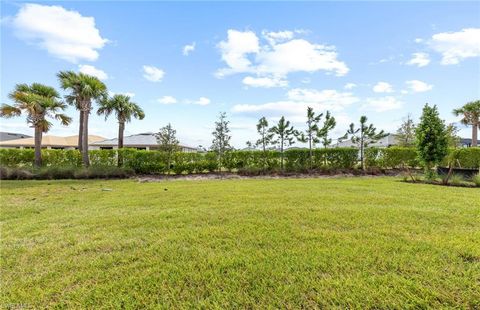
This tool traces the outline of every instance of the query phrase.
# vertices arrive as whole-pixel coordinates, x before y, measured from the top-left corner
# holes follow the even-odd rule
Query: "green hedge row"
[[[218,170],[219,166],[230,171],[250,170],[267,171],[280,171],[280,151],[234,151],[226,153],[222,159],[222,163],[218,162],[216,154],[212,152],[202,153],[174,153],[170,161],[171,165],[167,167],[168,159],[166,154],[158,151],[150,151],[131,149],[122,149],[120,150],[90,150],[90,160],[92,166],[103,167],[116,166],[118,155],[122,157],[124,167],[141,174],[154,174],[175,173],[173,174],[212,172]],[[357,167],[359,158],[357,149],[351,148],[334,148],[330,149],[314,149],[311,163],[309,159],[309,151],[305,149],[291,149],[284,152],[284,163],[285,171],[294,172],[323,169],[349,169]],[[388,168],[419,167],[415,148],[391,147],[389,148],[370,148],[365,151],[365,163],[368,168]],[[42,154],[44,166],[51,167],[81,167],[81,153],[76,150],[42,150]],[[34,159],[34,151],[30,149],[0,149],[0,166],[7,167],[31,167]],[[443,164],[447,165],[448,161],[454,160],[456,166],[467,168],[480,168],[480,148],[462,148],[460,149],[451,149]]]

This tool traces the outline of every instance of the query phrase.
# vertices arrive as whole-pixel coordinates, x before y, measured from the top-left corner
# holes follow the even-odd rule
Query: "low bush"
[[[478,187],[480,187],[480,173],[472,177],[472,182]]]
[[[129,168],[121,168],[113,166],[114,167],[102,166],[95,167],[83,168],[77,169],[74,173],[74,179],[95,179],[104,178],[108,179],[125,178],[131,177],[135,174],[133,170]]]
[[[94,179],[103,178],[107,179],[118,178],[127,178],[132,176],[135,174],[133,170],[128,168],[99,166],[95,167],[84,168],[72,167],[43,167],[39,169],[23,168],[16,168],[0,167],[0,179],[7,180],[23,180],[36,179],[41,180],[48,179],[46,180],[57,179]]]

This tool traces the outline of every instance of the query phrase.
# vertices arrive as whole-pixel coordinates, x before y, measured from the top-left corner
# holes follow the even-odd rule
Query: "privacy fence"
[[[275,172],[281,170],[281,153],[277,151],[232,151],[225,153],[220,163],[216,154],[212,152],[202,153],[186,153],[180,152],[172,154],[170,161],[170,167],[168,167],[168,154],[157,151],[150,151],[131,149],[123,149],[119,150],[91,150],[89,154],[92,167],[113,167],[117,165],[117,156],[123,156],[123,166],[130,169],[139,174],[166,174],[201,173],[218,171],[221,165],[222,170],[244,172]],[[293,149],[285,151],[283,156],[284,172],[305,172],[315,170],[342,169],[350,169],[358,167],[359,161],[359,150],[352,148],[334,148],[330,149],[314,149],[311,161],[308,149]],[[367,167],[372,168],[389,169],[409,167],[415,168],[420,166],[414,148],[392,147],[390,148],[368,148],[365,152],[365,162]],[[48,167],[81,167],[81,153],[76,150],[42,150],[43,164]],[[34,151],[30,149],[0,149],[0,166],[16,168],[31,168],[34,158]],[[466,168],[480,168],[480,148],[473,148],[451,149],[443,165],[453,161],[455,166]]]

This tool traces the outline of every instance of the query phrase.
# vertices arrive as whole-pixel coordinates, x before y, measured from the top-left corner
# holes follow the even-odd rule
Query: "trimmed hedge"
[[[171,159],[170,167],[167,167],[167,156],[164,152],[130,149],[123,149],[119,150],[90,150],[91,167],[116,167],[118,153],[123,159],[123,166],[139,174],[166,174],[201,173],[218,171],[220,164],[222,168],[230,171],[275,172],[280,170],[280,151],[230,151],[223,156],[221,164],[214,152],[200,153],[174,153]],[[306,172],[312,170],[339,169],[351,169],[358,166],[358,150],[354,148],[333,148],[329,149],[314,149],[312,163],[309,162],[309,149],[292,149],[285,151],[284,157],[285,172]],[[396,147],[388,148],[369,148],[365,150],[365,162],[367,167],[387,169],[419,166],[415,148]],[[50,150],[46,149],[42,151],[44,167],[81,167],[81,153],[76,150]],[[34,149],[0,149],[0,166],[15,168],[32,168],[34,157]],[[456,166],[467,168],[480,168],[480,148],[469,148],[451,149],[443,164],[448,166],[448,161],[454,159]]]

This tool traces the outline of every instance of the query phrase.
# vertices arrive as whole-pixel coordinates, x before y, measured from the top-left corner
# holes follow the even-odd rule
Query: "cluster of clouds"
[[[215,72],[216,78],[225,78],[232,75],[242,75],[242,84],[248,87],[263,88],[289,88],[289,75],[295,73],[310,73],[321,72],[340,77],[347,75],[350,69],[345,62],[339,59],[336,46],[312,42],[306,39],[307,30],[260,31],[228,29],[225,38],[216,45],[224,66]],[[21,4],[18,13],[8,20],[19,38],[44,50],[54,57],[70,62],[78,66],[78,71],[106,80],[110,78],[107,73],[91,64],[82,63],[98,61],[101,50],[111,41],[101,35],[93,17],[85,16],[76,11],[66,9],[57,5],[28,4]],[[276,117],[282,115],[303,119],[305,109],[309,106],[318,111],[330,110],[339,112],[355,104],[361,109],[383,112],[399,109],[405,105],[400,96],[407,94],[420,93],[432,90],[433,86],[423,81],[413,79],[395,86],[385,81],[380,81],[372,86],[372,92],[384,97],[367,97],[362,99],[353,94],[352,90],[360,86],[355,83],[347,83],[342,91],[331,89],[322,90],[299,88],[287,89],[282,100],[256,104],[243,103],[234,105],[231,112],[243,115],[262,115]],[[434,34],[428,39],[417,38],[415,41],[421,50],[414,52],[405,64],[422,68],[430,65],[435,59],[435,53],[440,55],[440,65],[455,65],[469,58],[480,57],[480,28],[465,28],[455,32],[443,32]],[[208,97],[200,97],[196,100],[184,99],[180,100],[172,96],[166,96],[156,99],[158,103],[169,105],[179,103],[206,106],[212,102]],[[166,74],[164,70],[151,64],[141,66],[142,77],[151,82],[162,82]],[[182,47],[182,54],[187,57],[196,50],[196,42],[192,42]],[[132,98],[134,93],[128,93]]]
[[[157,99],[157,102],[163,104],[168,105],[180,103],[190,104],[202,106],[206,106],[210,104],[211,100],[209,98],[205,97],[201,97],[196,100],[184,99],[186,100],[179,100],[173,96],[169,96],[167,95]]]
[[[405,81],[405,83],[406,89],[401,90],[400,93],[404,94],[413,93],[418,93],[425,92],[433,89],[433,85],[427,83],[419,80],[407,80],[409,81]],[[393,87],[390,83],[386,82],[380,81],[373,86],[372,90],[376,93],[391,93],[395,92],[394,88]]]
[[[93,62],[99,58],[99,51],[110,41],[106,38],[102,37],[93,17],[83,16],[78,11],[69,10],[57,5],[45,5],[28,3],[22,5],[16,15],[8,19],[16,34],[19,38],[46,51],[54,57],[76,64],[85,61]],[[146,65],[142,67],[144,79],[154,82],[159,82],[163,79],[165,72],[159,68],[152,66]],[[78,64],[78,71],[87,74],[98,77],[101,81],[109,78],[108,74],[104,71],[90,64]],[[187,55],[195,49],[195,43],[184,47],[184,53]]]
[[[215,74],[219,79],[234,74],[246,74],[242,81],[245,86],[267,88],[288,86],[288,74],[296,72],[313,72],[322,71],[339,76],[345,76],[349,70],[346,64],[338,59],[338,54],[334,46],[313,43],[297,36],[301,35],[306,32],[302,30],[289,31],[289,30],[276,32],[262,31],[260,37],[253,31],[241,31],[229,28],[226,40],[220,42],[217,46],[220,51],[222,60],[227,66],[217,70]]]
[[[464,28],[459,31],[453,32],[444,32],[435,34],[430,38],[426,40],[416,37],[415,42],[419,44],[423,44],[425,48],[441,55],[440,65],[455,65],[466,59],[476,57],[480,57],[480,28]],[[420,67],[425,67],[431,63],[430,54],[426,52],[417,52],[412,54],[411,59],[405,64]]]

